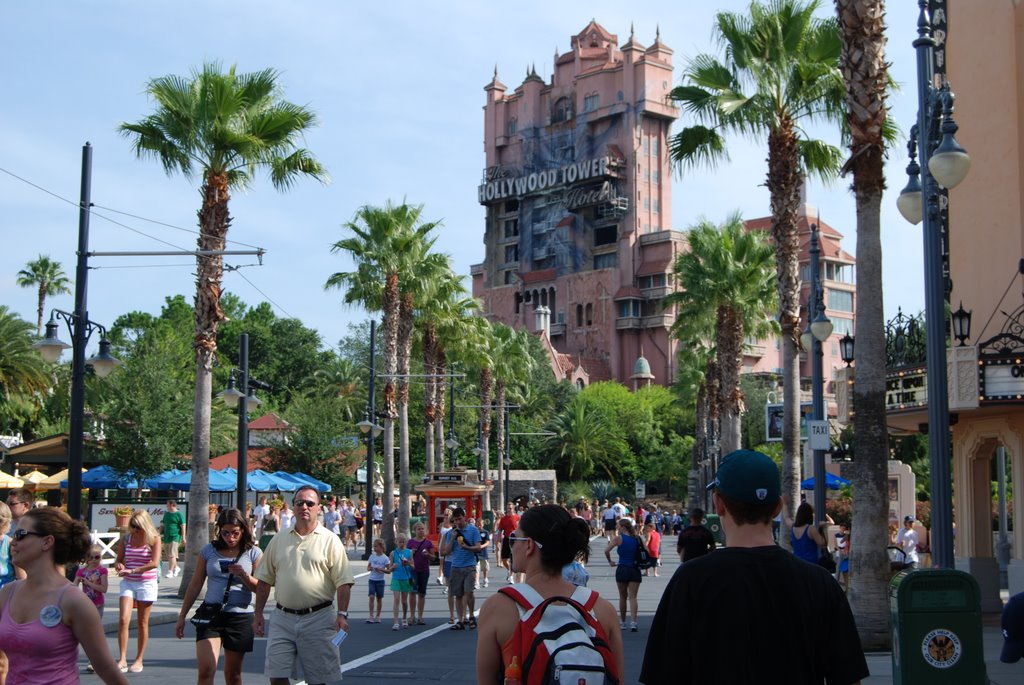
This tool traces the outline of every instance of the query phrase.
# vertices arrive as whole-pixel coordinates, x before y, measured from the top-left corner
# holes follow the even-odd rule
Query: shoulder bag
[[[203,601],[189,620],[195,627],[208,629],[216,627],[220,617],[223,608],[228,602],[230,587],[233,575],[229,573],[227,580],[222,602],[219,603]],[[242,554],[241,552],[232,563],[236,565]]]

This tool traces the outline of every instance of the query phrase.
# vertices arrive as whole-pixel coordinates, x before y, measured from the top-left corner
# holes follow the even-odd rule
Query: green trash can
[[[705,521],[704,526],[710,530],[714,538],[717,545],[724,545],[725,541],[724,530],[721,524],[720,516],[716,514],[705,514]]]
[[[892,636],[892,667],[894,685],[926,684],[934,685],[988,682],[984,658],[979,587],[975,578],[966,572],[947,569],[926,569],[899,572],[890,582],[889,590]]]

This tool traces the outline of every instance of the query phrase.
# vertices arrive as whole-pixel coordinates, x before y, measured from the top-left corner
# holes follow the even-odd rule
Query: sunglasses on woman
[[[517,536],[511,533],[508,537],[510,546],[515,544],[518,541],[531,540],[532,538],[525,536]],[[543,544],[533,539],[534,544],[539,548],[543,548]]]
[[[49,535],[44,533],[22,529],[18,529],[12,533],[12,537],[17,541],[21,541],[25,538],[30,535],[40,537],[46,537]]]

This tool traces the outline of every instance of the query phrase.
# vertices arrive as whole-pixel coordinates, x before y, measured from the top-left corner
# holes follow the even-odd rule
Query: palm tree
[[[886,91],[889,85],[885,52],[884,0],[835,0],[843,43],[841,66],[846,85],[851,156],[844,169],[853,173],[853,191],[856,197],[858,274],[857,279],[857,380],[854,390],[857,455],[854,474],[857,502],[852,518],[859,542],[851,549],[851,585],[849,596],[862,644],[868,649],[878,649],[890,643],[886,584],[890,573],[886,556],[888,507],[887,482],[888,441],[885,410],[885,348],[880,231],[880,207],[885,186],[883,168],[889,125]]]
[[[554,451],[558,463],[571,480],[586,478],[600,469],[609,480],[615,481],[614,456],[622,447],[603,417],[578,397],[548,424],[547,429],[555,434],[548,438],[547,442]]]
[[[53,381],[47,367],[41,356],[34,350],[30,324],[11,312],[6,305],[0,305],[0,423],[0,429],[10,428],[2,424],[11,418],[4,405],[22,398],[45,393],[50,387]]]
[[[418,253],[417,245],[434,242],[428,236],[436,224],[430,223],[418,225],[423,206],[396,205],[389,201],[382,207],[364,205],[356,213],[355,218],[343,227],[354,235],[338,241],[332,246],[332,252],[347,252],[355,263],[355,271],[335,273],[327,279],[324,289],[345,288],[344,303],[359,304],[369,311],[382,311],[383,368],[384,388],[384,441],[383,476],[385,515],[382,534],[387,550],[394,547],[393,511],[388,500],[394,491],[394,420],[399,417],[396,396],[396,379],[398,372],[399,332],[402,292],[401,279],[409,274],[409,256]]]
[[[270,69],[238,75],[232,66],[225,74],[218,63],[207,63],[188,78],[172,75],[156,78],[147,83],[147,93],[157,104],[154,112],[136,123],[123,123],[119,128],[139,158],[156,157],[168,174],[179,173],[189,179],[201,176],[198,250],[209,253],[224,250],[230,221],[229,204],[231,191],[249,186],[258,170],[266,170],[275,189],[288,190],[302,175],[326,181],[326,171],[307,149],[300,147],[303,134],[317,123],[315,114],[309,109],[282,99],[278,72]],[[189,496],[188,547],[196,550],[206,543],[212,387],[212,370],[218,326],[225,319],[221,306],[223,258],[215,253],[197,256],[194,341],[196,376],[192,447],[193,486]],[[188,557],[178,593],[182,597],[194,570],[195,557]]]
[[[37,336],[41,336],[45,306],[45,301],[48,296],[63,294],[70,294],[70,280],[63,271],[62,265],[58,262],[51,260],[49,256],[40,254],[36,260],[27,263],[25,269],[19,271],[17,275],[17,286],[37,289]]]
[[[726,157],[725,131],[767,140],[768,166],[766,184],[769,189],[773,240],[775,245],[779,314],[783,347],[783,398],[786,419],[783,430],[783,492],[792,508],[799,500],[800,463],[798,338],[800,331],[798,209],[806,173],[828,180],[835,177],[842,155],[837,147],[804,137],[804,125],[822,121],[841,126],[845,113],[845,92],[839,66],[840,41],[836,20],[815,18],[819,0],[770,0],[766,3],[752,2],[748,13],[716,13],[716,36],[724,50],[724,61],[711,54],[698,55],[684,68],[683,85],[673,89],[670,95],[700,122],[679,132],[671,142],[671,156],[682,165],[712,164]]]
[[[495,404],[497,408],[497,438],[496,442],[498,471],[496,482],[497,502],[494,508],[498,512],[504,512],[504,471],[502,466],[505,450],[505,406],[509,399],[509,388],[525,384],[534,364],[529,352],[529,334],[525,329],[517,330],[503,324],[496,324],[494,328],[495,355],[494,360]]]
[[[720,377],[718,403],[721,413],[721,450],[724,455],[741,447],[741,415],[744,410],[740,381],[744,338],[762,338],[775,331],[771,315],[776,305],[773,250],[760,233],[747,231],[741,216],[735,212],[719,227],[704,219],[688,232],[689,250],[679,255],[672,270],[679,289],[666,298],[665,305],[679,305],[677,320],[691,322],[707,316],[710,310],[714,311],[714,345]]]
[[[444,361],[444,341],[460,335],[452,329],[460,329],[464,326],[463,319],[478,311],[478,303],[470,297],[459,277],[451,272],[434,282],[431,294],[424,298],[417,321],[420,335],[424,370],[426,375],[424,387],[425,453],[426,470],[430,472],[439,469],[443,461],[443,398],[446,385],[443,379],[446,372]]]
[[[409,378],[414,326],[417,310],[426,301],[435,295],[438,287],[453,273],[449,256],[430,252],[435,239],[427,237],[428,233],[424,231],[422,239],[410,245],[406,255],[407,269],[400,282],[401,295],[399,311],[398,383],[398,402],[400,434],[399,465],[399,488],[398,531],[408,536],[411,511],[410,506],[411,483],[409,476],[410,447],[408,414],[409,400]],[[429,224],[431,229],[439,224]]]

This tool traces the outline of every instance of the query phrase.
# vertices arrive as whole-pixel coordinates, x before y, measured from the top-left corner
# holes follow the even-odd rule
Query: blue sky
[[[266,248],[265,264],[225,275],[225,287],[251,304],[270,299],[281,316],[293,316],[319,331],[330,347],[365,313],[342,304],[340,292],[322,290],[326,278],[351,266],[329,249],[360,205],[406,200],[425,205],[425,219],[444,221],[436,248],[451,255],[459,274],[483,259],[483,210],[475,195],[483,165],[483,89],[497,64],[500,79],[514,90],[532,63],[547,81],[555,50],[567,52],[570,38],[594,18],[624,43],[633,23],[638,41],[649,46],[659,25],[663,42],[674,50],[676,84],[687,58],[711,49],[712,16],[717,10],[743,11],[749,3],[732,0],[632,3],[598,1],[489,3],[431,2],[344,3],[321,0],[199,2],[195,0],[4,3],[0,11],[0,57],[6,66],[0,120],[0,167],[71,201],[71,205],[0,172],[0,302],[34,323],[35,292],[15,286],[15,273],[42,252],[61,262],[70,276],[74,275],[81,148],[89,140],[94,147],[92,251],[192,249],[195,235],[112,212],[124,212],[194,231],[199,187],[180,177],[167,177],[158,163],[137,159],[115,129],[120,122],[138,120],[152,110],[143,90],[150,77],[186,73],[207,59],[237,65],[240,71],[277,68],[288,99],[311,106],[322,122],[306,143],[332,174],[329,186],[305,180],[289,193],[277,193],[264,177],[232,198],[230,240]],[[719,221],[738,208],[747,219],[769,214],[763,145],[733,138],[730,165],[676,175],[673,185],[673,223],[681,231],[702,216]],[[194,260],[186,257],[92,258],[89,288],[89,318],[105,325],[130,310],[157,312],[167,295],[183,294],[192,301]],[[894,199],[905,183],[905,143],[891,151],[882,224],[886,316],[923,309],[921,235],[897,213]],[[908,131],[916,112],[915,62],[916,3],[889,0],[888,58],[901,89],[890,103],[900,128]],[[855,253],[855,211],[847,180],[827,187],[812,183],[809,198],[825,221],[846,235],[843,247]],[[73,308],[71,295],[49,299],[48,307]],[[99,213],[165,242],[159,242],[102,219]],[[240,266],[256,260],[239,256],[226,261]]]

